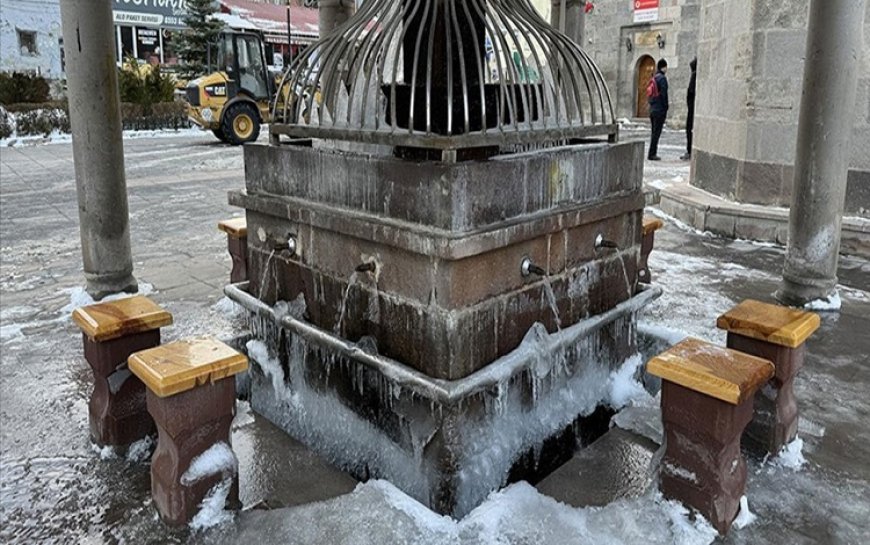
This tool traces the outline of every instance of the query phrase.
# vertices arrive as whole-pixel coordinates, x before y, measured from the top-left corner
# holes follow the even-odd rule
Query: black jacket
[[[669,109],[668,88],[668,82],[664,72],[658,71],[654,76],[658,87],[659,93],[658,97],[649,98],[650,112],[651,115],[666,115]]]

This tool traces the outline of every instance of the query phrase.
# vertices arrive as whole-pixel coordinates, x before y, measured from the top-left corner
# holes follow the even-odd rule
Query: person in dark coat
[[[668,65],[666,59],[660,59],[657,64],[657,71],[653,77],[655,84],[653,93],[648,93],[648,98],[652,131],[651,141],[647,159],[655,161],[661,160],[657,153],[659,140],[666,120],[669,107],[668,92],[668,83],[666,75]]]
[[[680,158],[683,160],[690,160],[692,151],[693,130],[694,120],[695,99],[696,89],[696,78],[697,58],[694,58],[690,63],[691,74],[687,92],[687,106],[688,108],[686,124],[687,153]]]

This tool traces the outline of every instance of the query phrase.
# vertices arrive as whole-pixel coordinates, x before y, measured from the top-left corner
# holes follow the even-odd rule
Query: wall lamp
[[[666,43],[664,37],[660,34],[658,34],[656,38],[656,42],[660,50],[664,48]]]
[[[629,38],[626,38],[625,44],[628,52],[631,52],[633,49],[633,45],[632,40],[629,36]]]

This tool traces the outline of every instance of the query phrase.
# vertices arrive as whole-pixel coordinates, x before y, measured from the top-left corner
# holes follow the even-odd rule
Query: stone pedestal
[[[227,234],[228,250],[232,260],[231,283],[245,282],[248,278],[247,265],[248,258],[247,233],[247,223],[245,218],[234,218],[232,219],[219,222],[218,228]]]
[[[796,375],[802,366],[806,349],[805,340],[819,327],[820,319],[814,313],[748,300],[718,318],[717,327],[728,331],[727,347],[769,360],[775,365],[775,375],[756,395],[754,417],[744,433],[744,444],[754,455],[778,454],[782,448],[796,437],[798,422],[798,408],[793,388]]]
[[[145,297],[138,296],[120,300],[83,307],[73,311],[73,319],[83,332],[83,344],[84,354],[93,372],[94,388],[89,403],[89,425],[91,439],[100,446],[126,446],[154,432],[154,424],[146,409],[145,388],[142,382],[130,373],[126,362],[131,353],[160,345],[160,327],[171,324],[173,316]]]
[[[655,218],[644,217],[642,225],[642,233],[640,257],[638,268],[638,281],[644,283],[650,284],[652,281],[651,273],[648,266],[648,259],[654,245],[655,232],[663,226],[663,222]]]
[[[163,521],[171,525],[182,525],[190,522],[199,510],[204,499],[210,495],[223,495],[226,508],[238,508],[237,462],[230,448],[230,428],[235,411],[235,374],[247,369],[247,358],[216,340],[205,338],[176,342],[134,354],[129,359],[130,369],[148,386],[147,407],[158,428],[158,444],[151,463],[152,497]]]
[[[662,417],[665,435],[665,453],[661,463],[660,489],[665,496],[680,501],[697,510],[722,534],[726,534],[738,512],[746,481],[746,464],[741,452],[741,434],[752,418],[754,393],[774,372],[770,362],[732,350],[717,347],[695,339],[687,339],[649,362],[647,371],[662,378]]]

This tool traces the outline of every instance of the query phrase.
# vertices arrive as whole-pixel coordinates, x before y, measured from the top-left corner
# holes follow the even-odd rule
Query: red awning
[[[237,16],[247,21],[264,33],[267,41],[272,37],[281,36],[281,43],[286,43],[287,27],[287,6],[243,0],[220,0],[221,12]],[[292,36],[302,42],[308,43],[319,36],[319,17],[317,9],[295,6],[291,6],[291,12],[290,23]]]

